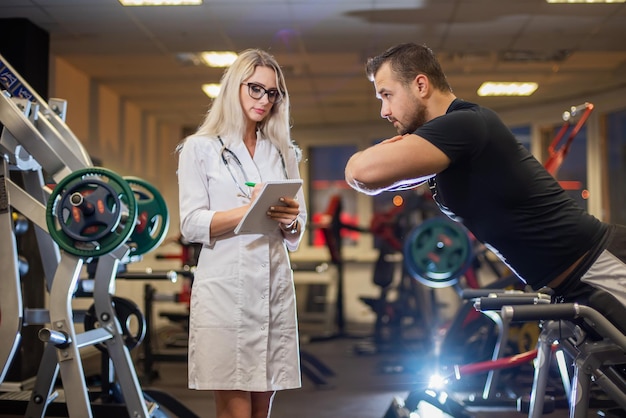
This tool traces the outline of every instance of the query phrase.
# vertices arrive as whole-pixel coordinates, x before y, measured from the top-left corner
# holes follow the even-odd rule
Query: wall
[[[146,255],[142,261],[129,266],[133,270],[164,270],[179,268],[178,262],[157,260],[155,254],[180,251],[173,241],[178,235],[178,213],[175,146],[182,138],[182,126],[163,123],[143,113],[141,109],[93,81],[59,58],[51,57],[51,69],[50,96],[69,100],[67,124],[98,162],[121,175],[140,177],[156,186],[167,200],[171,218],[168,239],[163,247]],[[588,151],[589,187],[595,190],[603,190],[600,172],[600,121],[603,113],[625,107],[624,97],[626,89],[611,93],[574,99],[533,108],[522,108],[500,113],[503,119],[510,126],[532,123],[534,147],[538,144],[538,133],[541,126],[562,123],[561,115],[568,107],[588,101],[595,104],[595,110],[588,123]],[[370,323],[374,318],[368,307],[359,301],[359,296],[376,296],[380,290],[371,283],[372,263],[376,257],[376,251],[372,250],[371,237],[364,237],[357,247],[346,249],[345,290],[345,311],[347,321]],[[373,113],[371,123],[364,125],[313,129],[298,127],[296,120],[292,134],[303,149],[324,140],[330,143],[355,143],[362,148],[370,144],[372,140],[391,136],[396,134],[388,123]],[[131,297],[138,303],[142,303],[143,283],[118,281],[117,286],[118,294]],[[328,259],[325,250],[308,248],[304,246],[292,255],[293,261]],[[443,316],[452,316],[458,303],[453,292],[442,290],[437,292],[440,299],[448,305],[443,312]],[[358,195],[359,219],[371,219],[370,197]],[[603,218],[600,193],[594,193],[589,203],[590,211],[599,217]],[[181,283],[166,283],[156,283],[160,292],[174,292],[180,289]],[[182,309],[179,305],[162,304],[162,309]],[[301,171],[306,183],[307,170],[304,166]]]
[[[173,149],[181,139],[180,134],[182,127],[168,124],[161,124],[153,118],[145,116],[139,107],[126,101],[104,86],[98,84],[63,60],[52,56],[50,63],[50,96],[67,100],[68,104],[66,123],[75,135],[83,144],[96,166],[101,166],[111,170],[121,176],[131,176],[138,177],[157,187],[166,200],[172,219],[168,235],[174,238],[177,234],[177,183],[175,177],[177,160]],[[118,280],[116,284],[118,295],[132,299],[143,308],[143,282]],[[154,263],[154,254],[148,254],[146,260],[141,262],[136,266],[131,264],[129,268],[143,269],[151,267],[158,271],[178,268],[179,264],[171,262]],[[161,292],[173,293],[179,291],[182,283],[157,282],[155,287]],[[170,304],[163,304],[162,308],[180,309],[180,305]],[[83,307],[90,301],[75,301],[76,307]]]

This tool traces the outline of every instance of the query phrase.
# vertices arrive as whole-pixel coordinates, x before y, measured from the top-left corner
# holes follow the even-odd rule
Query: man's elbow
[[[350,179],[349,183],[367,184],[371,182],[371,173],[372,171],[368,164],[355,156],[348,161],[345,172],[346,172],[346,179]]]
[[[368,195],[372,195],[379,194],[382,190],[373,182],[368,177],[366,172],[353,171],[347,168],[345,178],[349,186],[356,190],[360,192]]]

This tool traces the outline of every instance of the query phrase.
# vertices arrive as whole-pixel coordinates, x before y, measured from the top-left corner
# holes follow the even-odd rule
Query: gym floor
[[[357,354],[356,348],[366,340],[352,336],[307,343],[303,343],[301,347],[304,353],[315,357],[334,372],[334,376],[326,377],[326,385],[316,384],[304,373],[302,389],[279,392],[275,399],[272,418],[289,418],[293,417],[306,418],[383,418],[395,396],[405,400],[408,393],[415,388],[424,387],[426,376],[418,370],[429,357],[426,349],[402,353]],[[157,377],[143,387],[158,389],[173,396],[202,418],[215,418],[211,392],[189,390],[186,386],[186,367],[184,363],[162,362],[155,365]],[[492,418],[505,416],[509,418],[527,417],[527,414],[519,413],[511,408],[482,407],[469,409],[471,416],[477,418]],[[421,411],[420,417],[425,418],[449,417],[438,410],[430,412]],[[568,417],[568,411],[561,407],[546,416],[558,418]],[[598,411],[589,412],[589,417],[598,417]]]

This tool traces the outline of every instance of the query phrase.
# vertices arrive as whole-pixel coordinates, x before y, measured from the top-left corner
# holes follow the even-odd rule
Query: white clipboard
[[[268,217],[267,212],[270,206],[285,205],[278,200],[282,197],[295,197],[303,183],[302,179],[290,179],[292,180],[269,181],[265,182],[262,190],[237,226],[234,231],[235,234],[266,234],[271,232],[278,228],[278,222]]]

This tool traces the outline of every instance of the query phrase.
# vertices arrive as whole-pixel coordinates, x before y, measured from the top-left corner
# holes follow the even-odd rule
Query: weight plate
[[[112,296],[112,302],[115,314],[120,325],[125,346],[131,350],[140,344],[144,339],[147,330],[145,318],[138,306],[131,300],[116,296]],[[96,315],[94,303],[93,303],[85,314],[84,323],[85,330],[91,330],[102,326]],[[105,344],[94,344],[100,351],[107,352]]]
[[[473,254],[470,240],[466,230],[461,224],[439,217],[428,219],[412,230],[408,235],[404,245],[404,263],[410,275],[428,287],[441,288],[455,285],[470,265],[473,258]]]
[[[84,258],[97,257],[111,252],[123,245],[135,228],[137,217],[137,206],[133,191],[125,180],[110,170],[96,167],[90,167],[75,171],[60,181],[54,188],[48,201],[46,211],[46,221],[49,233],[60,248],[69,253]]]
[[[130,186],[134,193],[135,199],[137,203],[137,224],[130,237],[128,243],[131,248],[131,255],[141,255],[147,253],[161,244],[169,227],[169,212],[165,201],[160,192],[153,186],[149,183],[139,178],[127,176],[123,178]]]
[[[71,185],[63,194],[57,207],[58,216],[62,217],[59,222],[62,231],[68,236],[76,241],[89,242],[98,241],[116,229],[121,219],[121,211],[115,209],[121,207],[121,202],[114,188],[100,180],[94,178],[87,181],[77,182]]]

